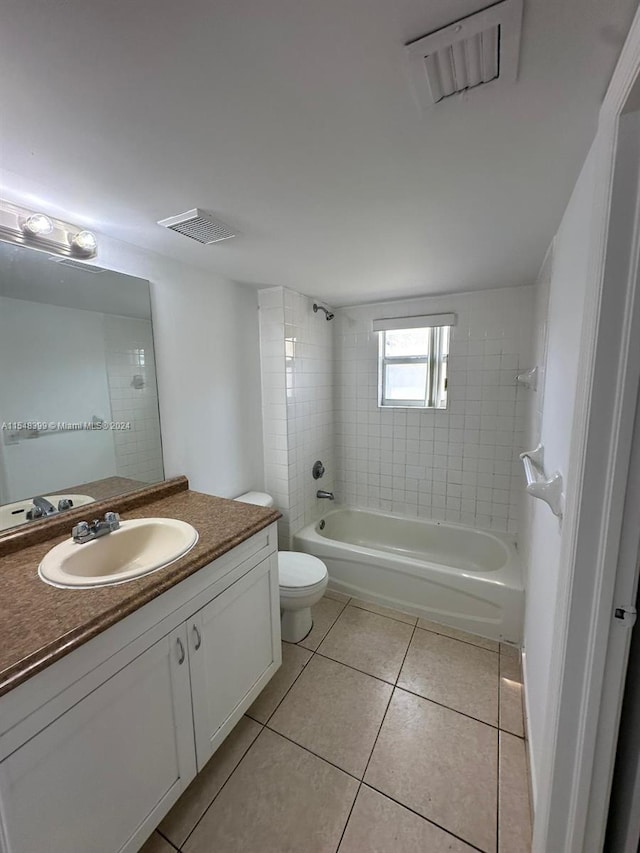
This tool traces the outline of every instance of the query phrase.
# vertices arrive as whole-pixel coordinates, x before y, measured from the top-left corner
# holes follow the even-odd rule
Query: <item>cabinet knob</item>
[[[184,663],[185,657],[185,651],[184,646],[181,639],[177,637],[178,655],[178,664],[181,665]]]
[[[193,627],[194,641],[194,647],[196,651],[200,648],[202,640],[201,639],[201,634],[197,627],[194,623]]]

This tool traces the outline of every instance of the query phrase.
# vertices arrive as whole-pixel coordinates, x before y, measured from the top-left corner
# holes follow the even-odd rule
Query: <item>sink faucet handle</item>
[[[75,540],[81,539],[89,535],[89,523],[85,521],[81,521],[73,527],[72,532],[72,538]]]
[[[120,517],[118,513],[110,511],[105,513],[104,517],[104,521],[109,527],[112,531],[118,529],[120,525]]]

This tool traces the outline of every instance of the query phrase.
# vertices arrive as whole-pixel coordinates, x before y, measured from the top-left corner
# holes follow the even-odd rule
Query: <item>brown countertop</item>
[[[0,557],[0,696],[150,601],[278,519],[280,512],[191,491],[186,489],[158,498],[159,486],[149,489],[151,501],[120,509],[116,500],[108,508],[120,511],[123,520],[146,517],[171,517],[189,522],[198,530],[199,540],[192,550],[182,558],[164,569],[124,584],[87,590],[67,590],[53,587],[40,580],[37,571],[39,563],[50,548],[69,537],[69,532],[31,544]]]
[[[149,483],[118,476],[113,476],[99,480],[81,484],[77,484],[55,491],[55,494],[66,494],[71,493],[87,495],[94,498],[97,501],[112,498],[137,490],[147,487]]]

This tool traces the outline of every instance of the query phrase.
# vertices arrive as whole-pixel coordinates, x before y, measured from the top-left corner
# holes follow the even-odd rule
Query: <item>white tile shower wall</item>
[[[313,300],[296,292],[284,289],[286,391],[289,482],[289,516],[290,532],[293,536],[301,527],[318,519],[327,508],[328,500],[316,498],[317,489],[333,491],[335,470],[334,453],[334,399],[333,386],[334,364],[333,321],[327,321],[324,312],[313,313]],[[315,481],[312,476],[313,463],[320,459],[326,468],[323,478]]]
[[[115,447],[117,475],[145,482],[155,482],[164,478],[158,407],[158,398],[151,321],[113,315],[104,315],[105,350],[111,409],[111,420],[118,422],[130,422],[131,429],[113,431]]]
[[[289,466],[285,367],[285,328],[284,289],[279,287],[262,290],[258,292],[261,367],[265,489],[273,498],[283,517],[278,524],[279,548],[287,550],[290,539],[289,492]]]
[[[530,367],[533,287],[522,287],[407,300],[340,309],[336,312],[337,376],[336,444],[338,455],[337,493],[342,503],[517,533],[523,477],[518,455],[523,449],[527,416],[526,391],[514,383],[517,371]],[[455,312],[458,320],[452,334],[449,375],[449,403],[447,411],[399,409],[383,409],[378,406],[378,336],[370,329],[374,318]]]
[[[265,461],[265,487],[284,516],[279,523],[279,547],[285,549],[290,548],[290,537],[306,524],[319,517],[326,508],[326,503],[315,498],[317,489],[333,490],[334,478],[333,341],[332,327],[323,314],[312,312],[313,299],[280,287],[259,291],[263,410],[263,430]],[[321,480],[313,480],[311,473],[313,463],[320,458],[327,471]]]

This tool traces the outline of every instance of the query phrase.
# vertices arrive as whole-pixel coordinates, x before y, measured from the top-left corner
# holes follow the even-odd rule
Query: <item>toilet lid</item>
[[[283,551],[278,553],[279,583],[280,587],[291,588],[301,588],[311,586],[322,581],[327,575],[326,565],[319,558],[304,553]]]

